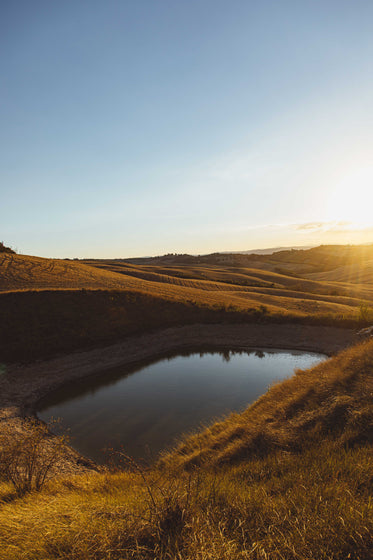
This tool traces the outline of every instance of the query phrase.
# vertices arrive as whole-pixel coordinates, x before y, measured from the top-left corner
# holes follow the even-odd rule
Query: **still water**
[[[49,395],[39,404],[38,417],[47,422],[52,417],[61,419],[61,428],[69,431],[72,446],[82,454],[102,463],[109,459],[108,448],[123,448],[124,452],[137,460],[144,458],[149,461],[155,460],[160,451],[173,445],[182,434],[196,430],[234,411],[240,412],[264,393],[272,383],[290,376],[296,368],[306,369],[325,359],[324,355],[306,352],[261,349],[248,352],[237,352],[233,351],[193,353],[175,356],[135,368],[121,368],[69,384]]]

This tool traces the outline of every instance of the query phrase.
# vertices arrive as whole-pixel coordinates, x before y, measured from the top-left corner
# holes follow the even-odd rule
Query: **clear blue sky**
[[[316,243],[373,241],[373,2],[369,0],[244,0],[25,0],[0,2],[0,160],[0,238],[23,253],[59,257],[119,257],[180,252],[197,253]]]

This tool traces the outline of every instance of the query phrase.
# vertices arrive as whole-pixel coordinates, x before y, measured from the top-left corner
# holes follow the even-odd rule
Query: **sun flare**
[[[347,221],[353,226],[359,229],[373,226],[372,206],[373,208],[373,165],[367,165],[355,169],[348,172],[343,175],[332,190],[329,197],[328,204],[328,210],[334,219]]]

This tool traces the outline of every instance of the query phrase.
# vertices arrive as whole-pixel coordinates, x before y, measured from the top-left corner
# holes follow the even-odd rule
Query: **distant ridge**
[[[261,249],[257,249],[242,251],[226,251],[220,253],[222,254],[252,254],[269,255],[278,252],[282,251],[297,250],[307,250],[317,246],[318,245],[310,245],[308,246],[286,246],[270,248]]]
[[[131,263],[140,264],[156,262],[165,262],[169,264],[172,262],[192,263],[197,261],[200,262],[222,261],[227,262],[228,256],[239,258],[240,255],[245,256],[254,256],[254,255],[262,257],[282,252],[301,251],[305,251],[317,247],[315,244],[310,246],[301,246],[279,247],[260,249],[255,249],[243,251],[218,251],[213,253],[193,255],[191,254],[171,253],[150,257],[134,257],[128,258],[108,259],[112,260]]]

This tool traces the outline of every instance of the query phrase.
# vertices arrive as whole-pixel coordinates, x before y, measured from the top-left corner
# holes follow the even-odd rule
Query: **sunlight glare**
[[[358,228],[368,227],[373,225],[372,209],[373,207],[373,165],[366,165],[350,171],[344,174],[336,184],[330,193],[327,205],[329,213],[337,220],[346,220]]]

